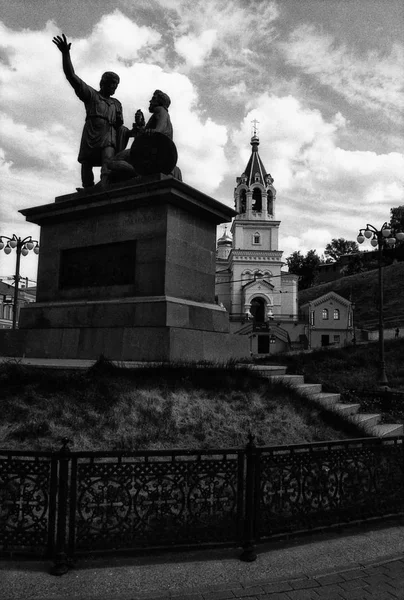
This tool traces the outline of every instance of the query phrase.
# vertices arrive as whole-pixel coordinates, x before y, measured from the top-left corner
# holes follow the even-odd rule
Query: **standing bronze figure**
[[[81,166],[82,187],[87,188],[94,185],[93,166],[101,166],[101,183],[106,181],[108,173],[106,165],[120,148],[118,148],[123,122],[122,104],[116,99],[111,97],[115,92],[119,83],[119,76],[112,72],[105,72],[102,76],[100,83],[100,90],[97,91],[88,85],[75,74],[70,55],[71,43],[67,42],[66,35],[53,37],[53,42],[58,48],[62,54],[62,64],[65,75],[80,100],[84,102],[86,111],[86,118],[82,136],[78,160]]]

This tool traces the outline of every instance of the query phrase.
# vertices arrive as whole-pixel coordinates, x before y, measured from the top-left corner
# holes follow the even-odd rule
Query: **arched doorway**
[[[251,302],[251,306],[250,311],[254,318],[256,323],[261,323],[265,322],[265,308],[266,304],[264,300],[261,298],[254,298]]]

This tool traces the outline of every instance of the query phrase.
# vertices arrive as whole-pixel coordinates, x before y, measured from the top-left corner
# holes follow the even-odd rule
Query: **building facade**
[[[276,191],[273,178],[266,170],[259,155],[259,139],[255,134],[251,140],[252,152],[244,172],[237,178],[234,193],[235,210],[239,213],[232,222],[230,232],[226,229],[217,242],[216,284],[216,300],[225,307],[229,315],[231,332],[250,335],[252,353],[269,353],[286,349],[291,344],[286,325],[297,323],[298,317],[297,276],[283,271],[282,252],[279,248],[279,230],[280,222],[276,217]]]
[[[0,329],[11,329],[13,321],[14,301],[14,286],[12,286],[0,281]],[[36,294],[36,288],[32,287],[32,288],[20,287],[18,297],[17,324],[21,307],[25,306],[30,303],[35,302]]]
[[[237,178],[234,193],[235,209],[238,213],[231,224],[230,230],[226,227],[217,242],[216,271],[216,301],[225,307],[229,316],[231,332],[249,336],[251,355],[266,355],[295,349],[300,350],[333,344],[345,344],[352,339],[352,303],[337,295],[318,298],[320,303],[317,308],[316,300],[299,312],[298,297],[298,276],[283,271],[282,252],[279,248],[279,234],[280,222],[276,217],[276,191],[273,178],[266,170],[259,155],[259,139],[255,134],[251,140],[251,156],[243,173]],[[319,314],[327,309],[331,316],[322,328],[311,325],[311,318],[319,319]],[[330,301],[335,305],[332,313]]]
[[[307,334],[309,347],[322,347],[331,345],[344,346],[353,341],[354,330],[353,327],[353,316],[352,303],[335,292],[329,292],[301,306],[302,319],[308,324]]]

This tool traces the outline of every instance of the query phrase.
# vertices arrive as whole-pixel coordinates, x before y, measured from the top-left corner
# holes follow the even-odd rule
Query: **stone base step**
[[[339,413],[339,414],[348,416],[352,416],[357,414],[360,408],[360,404],[358,403],[347,404],[341,403],[335,402],[337,403],[332,404],[332,409]]]
[[[373,427],[379,424],[381,418],[381,414],[374,414],[358,413],[352,416],[350,420],[354,422],[359,426],[364,428],[364,430],[370,432],[368,433],[373,433]]]
[[[286,375],[272,375],[268,377],[271,381],[278,382],[276,381],[281,381],[294,387],[296,387],[302,384],[304,384],[304,377],[301,375],[290,375],[284,374]]]
[[[339,404],[340,398],[340,393],[330,393],[320,392],[322,393],[310,394],[310,398],[320,404],[329,409],[335,404]]]
[[[373,436],[377,437],[403,436],[404,428],[403,424],[379,424],[372,427]]]
[[[258,372],[261,376],[269,378],[273,376],[282,376],[286,374],[287,367],[280,365],[249,365],[250,369]],[[240,368],[247,365],[239,364]]]
[[[304,395],[311,396],[320,394],[322,390],[322,385],[320,384],[306,383],[301,383],[303,384],[299,384],[295,385],[295,389],[304,394]]]

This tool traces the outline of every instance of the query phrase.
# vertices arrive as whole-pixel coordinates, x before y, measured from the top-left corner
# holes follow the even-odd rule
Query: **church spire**
[[[261,219],[274,219],[274,203],[276,191],[272,184],[274,180],[267,172],[258,152],[259,140],[257,129],[258,120],[254,119],[253,124],[251,142],[252,150],[250,158],[244,171],[241,176],[236,179],[237,186],[235,190],[235,208],[240,213],[238,217],[246,218],[257,217],[259,213]]]

